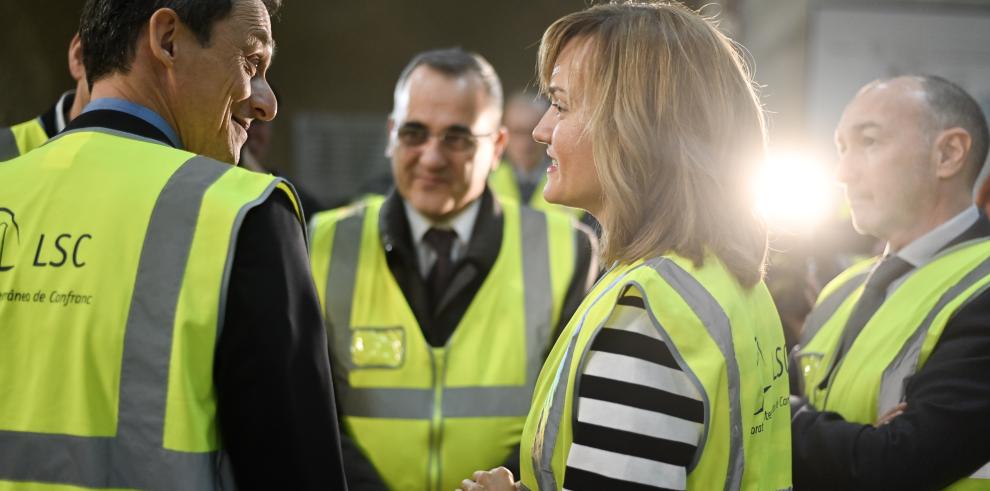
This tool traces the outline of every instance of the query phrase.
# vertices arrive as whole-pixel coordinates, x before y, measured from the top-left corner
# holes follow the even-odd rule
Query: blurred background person
[[[988,150],[987,120],[974,99],[957,85],[935,76],[904,76],[867,83],[847,106],[834,135],[839,158],[838,180],[843,184],[857,231],[886,241],[884,255],[853,265],[826,286],[805,325],[801,347],[793,364],[800,376],[803,400],[795,400],[793,422],[795,488],[808,490],[929,489],[990,489],[990,378],[990,292],[990,224],[972,203],[972,191]]]
[[[704,18],[680,4],[615,2],[565,16],[548,27],[540,46],[537,75],[552,104],[534,132],[535,139],[546,144],[552,160],[545,195],[548,201],[588,210],[602,224],[602,262],[613,265],[587,296],[556,343],[541,373],[521,441],[521,488],[546,491],[565,489],[717,489],[782,490],[791,488],[790,434],[784,335],[771,298],[762,280],[768,237],[751,191],[740,184],[764,154],[765,122],[752,80],[738,47]],[[476,473],[461,489],[513,489],[512,474],[503,469]]]
[[[0,128],[0,161],[8,160],[36,148],[63,130],[68,123],[80,114],[90,99],[83,58],[82,47],[79,34],[77,32],[70,41],[68,51],[68,71],[76,82],[76,88],[63,93],[56,103],[43,114],[35,118],[8,128]]]
[[[393,111],[388,120],[389,146],[395,189],[386,197],[373,197],[346,208],[318,214],[312,220],[311,262],[325,312],[343,427],[358,450],[345,456],[350,489],[430,490],[455,488],[463,476],[475,469],[519,462],[515,453],[538,371],[561,326],[571,317],[597,273],[594,236],[565,213],[533,210],[495,197],[485,183],[504,148],[507,133],[501,125],[502,87],[496,72],[482,56],[457,48],[420,52],[405,66],[395,86]]]
[[[584,214],[583,211],[549,203],[543,198],[543,190],[546,182],[549,163],[545,146],[533,141],[532,132],[549,106],[547,99],[536,93],[523,91],[513,94],[508,100],[503,118],[504,125],[508,132],[508,139],[502,161],[494,169],[489,179],[489,185],[495,195],[502,199],[509,199],[540,210],[551,209],[571,213],[580,218]]]

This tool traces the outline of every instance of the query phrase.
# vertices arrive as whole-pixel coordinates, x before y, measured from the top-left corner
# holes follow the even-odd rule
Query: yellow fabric
[[[816,306],[820,304],[826,298],[827,298],[840,287],[849,281],[861,274],[868,273],[871,267],[876,263],[878,257],[871,257],[860,260],[842,272],[825,285],[819,295],[816,301]]]
[[[302,215],[293,191],[283,182],[274,183],[270,177],[239,169],[230,169],[205,194],[192,244],[176,314],[165,426],[164,447],[172,450],[204,452],[220,448],[219,431],[216,425],[216,407],[212,373],[217,324],[221,308],[218,295],[225,283],[224,273],[230,266],[229,248],[234,246],[231,235],[232,227],[247,201],[263,196],[273,184],[290,199],[301,222]]]
[[[171,176],[195,154],[93,130],[67,134],[28,154],[0,165],[0,182],[18,184],[3,195],[0,207],[13,212],[19,231],[14,235],[8,219],[0,265],[13,264],[15,268],[0,273],[0,292],[29,292],[32,301],[0,301],[0,317],[4,342],[0,344],[0,383],[6,395],[0,399],[0,430],[94,437],[116,437],[124,334],[144,240],[156,201]],[[239,216],[277,185],[272,177],[232,167],[208,188],[203,198],[177,305],[166,399],[164,448],[187,452],[206,452],[220,448],[216,419],[216,396],[212,380],[213,356],[221,298]],[[34,489],[43,486],[6,484],[0,488]],[[0,233],[6,215],[0,212]],[[287,187],[290,201],[297,201]],[[68,304],[61,303],[71,291]],[[44,485],[46,489],[69,489]]]
[[[824,390],[819,387],[837,351],[843,330],[863,290],[862,286],[850,295],[798,355],[806,394],[816,409],[837,412],[848,421],[864,424],[874,424],[889,408],[879,407],[879,397],[884,373],[895,361],[916,330],[935,309],[942,297],[980,264],[990,256],[990,241],[983,241],[948,252],[914,271],[894,290],[866,324],[836,368],[831,381]],[[923,367],[950,318],[963,306],[973,293],[985,290],[990,282],[990,276],[984,276],[956,296],[937,312],[926,332],[915,371]],[[990,480],[963,480],[947,489],[990,489]],[[842,275],[834,281],[840,281],[850,275]]]
[[[40,118],[36,118],[13,126],[10,129],[14,135],[20,155],[22,155],[44,144],[49,138],[41,123]]]
[[[942,256],[915,271],[889,296],[863,328],[837,368],[827,389],[823,390],[818,388],[836,352],[842,332],[863,290],[862,286],[855,290],[841,305],[799,354],[799,358],[809,358],[804,381],[809,399],[819,410],[839,411],[847,420],[868,424],[874,423],[879,415],[877,411],[877,396],[883,372],[943,295],[983,260],[990,256],[990,242],[967,247]],[[926,335],[926,345],[933,346],[950,316],[965,300],[966,295],[959,295],[936,318]],[[989,277],[976,283],[971,289],[979,288],[986,281],[990,281]]]
[[[4,342],[0,344],[0,384],[9,396],[0,398],[0,430],[7,430],[87,436],[111,436],[115,434],[123,334],[145,231],[156,199],[166,181],[186,158],[141,142],[94,133],[76,133],[0,166],[0,181],[19,183],[3,195],[3,207],[14,211],[19,228],[19,245],[5,248],[3,261],[15,264],[15,269],[0,274],[0,292],[13,290],[47,295],[45,302],[0,302],[0,318],[4,327]],[[87,233],[93,237],[80,243],[80,259],[87,263],[86,269],[70,267],[33,267],[34,263],[62,262],[63,258],[52,242],[61,234],[71,234],[73,240]],[[63,306],[50,303],[51,293],[71,291],[93,296],[92,304]],[[104,157],[108,155],[141,155],[140,165]],[[124,196],[127,202],[107,199],[83,199],[96,194],[103,196]],[[42,235],[46,238],[40,257],[35,258]],[[107,273],[94,274],[96,267]]]
[[[493,193],[503,201],[521,202],[520,190],[511,163],[502,160],[495,168],[489,178],[489,186]],[[542,191],[546,184],[547,179],[545,174],[537,185],[535,191],[527,203],[522,203],[532,208],[541,211],[554,211],[567,214],[579,219],[584,216],[584,211],[579,209],[550,203],[545,200]]]
[[[520,452],[523,483],[533,490],[539,489],[533,465],[533,454],[540,455],[542,445],[553,445],[552,461],[541,465],[552,470],[559,490],[564,485],[566,461],[573,438],[572,426],[575,383],[584,357],[597,329],[607,320],[619,297],[628,287],[644,298],[646,306],[676,353],[683,359],[684,369],[700,380],[707,402],[705,419],[706,437],[699,449],[701,453],[688,475],[687,489],[724,489],[729,467],[730,400],[726,364],[718,344],[679,291],[652,268],[640,261],[616,269],[604,277],[588,296],[558,340],[540,375],[523,435]],[[680,257],[672,256],[663,260],[672,261],[690,274],[715,298],[731,324],[732,341],[739,370],[744,466],[740,480],[743,490],[785,489],[791,487],[790,430],[786,360],[782,329],[771,299],[763,283],[749,290],[742,289],[719,261],[710,257],[700,269]],[[555,441],[543,441],[541,436],[546,427],[556,382],[567,384],[559,432]],[[572,336],[578,336],[569,372],[560,382],[556,378]]]
[[[433,349],[424,338],[420,326],[386,262],[378,226],[382,197],[375,197],[346,208],[318,214],[312,219],[311,263],[322,305],[327,308],[327,281],[337,223],[364,211],[351,318],[350,346],[334,346],[334,336],[330,332],[331,353],[337,363],[354,364],[347,374],[347,385],[353,388],[396,388],[433,390],[433,412],[431,419],[391,419],[347,414],[343,403],[344,430],[351,434],[392,490],[454,489],[475,470],[501,465],[518,443],[525,414],[509,417],[451,417],[443,415],[443,389],[527,387],[525,296],[522,274],[522,238],[520,234],[520,211],[515,203],[502,203],[504,221],[503,236],[499,256],[445,347]],[[568,263],[551,262],[554,314],[559,317],[559,309],[574,270],[574,230],[569,217],[557,214],[547,215],[551,256],[558,250]],[[333,325],[333,312],[328,313],[328,322]],[[541,329],[550,330],[555,326],[549,323]]]

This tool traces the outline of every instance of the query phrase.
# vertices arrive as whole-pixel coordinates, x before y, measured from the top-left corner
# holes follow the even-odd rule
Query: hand
[[[879,427],[888,424],[895,418],[899,416],[903,413],[907,406],[906,402],[902,402],[880,417],[877,421],[874,426]]]
[[[489,471],[476,471],[473,475],[472,479],[467,479],[463,480],[459,489],[463,491],[516,491],[520,489],[518,485],[514,480],[512,473],[504,467],[499,467]]]

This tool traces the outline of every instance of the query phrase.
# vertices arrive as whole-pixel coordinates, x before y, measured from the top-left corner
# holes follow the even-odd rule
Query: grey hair
[[[406,66],[401,73],[394,91],[393,118],[396,107],[400,106],[400,102],[409,79],[413,71],[420,66],[426,66],[452,78],[459,78],[471,75],[477,76],[489,98],[490,107],[497,110],[498,120],[501,120],[503,101],[503,91],[501,81],[491,64],[483,57],[477,53],[469,52],[459,47],[453,47],[422,52],[416,55]]]
[[[922,75],[913,77],[921,84],[931,115],[931,122],[930,134],[933,138],[937,133],[952,128],[962,128],[971,136],[972,143],[967,162],[973,171],[971,176],[975,179],[987,156],[990,139],[986,117],[979,105],[972,96],[959,86],[944,78],[932,75]]]

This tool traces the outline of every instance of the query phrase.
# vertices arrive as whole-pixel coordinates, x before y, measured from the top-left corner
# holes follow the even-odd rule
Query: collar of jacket
[[[471,263],[481,271],[486,272],[492,267],[500,249],[503,232],[503,210],[490,191],[486,188],[482,195],[478,215],[465,254],[458,263],[458,270],[463,263]],[[394,188],[389,194],[382,206],[379,221],[379,230],[382,243],[387,255],[396,254],[402,258],[404,263],[415,265],[416,255],[409,225],[404,208],[405,202]]]
[[[68,124],[63,132],[74,130],[90,128],[102,128],[114,130],[157,141],[168,146],[173,146],[167,136],[153,125],[138,117],[119,111],[102,109],[82,113]]]
[[[75,94],[75,90],[70,90],[62,95],[49,109],[39,116],[42,127],[49,139],[59,133],[57,121],[57,111],[61,104],[64,120],[69,121],[68,115],[74,102]]]
[[[940,249],[940,252],[965,242],[986,237],[990,237],[990,221],[984,211],[980,209],[980,215],[976,222]]]

